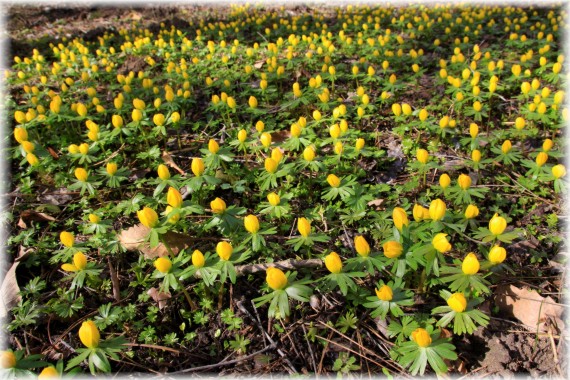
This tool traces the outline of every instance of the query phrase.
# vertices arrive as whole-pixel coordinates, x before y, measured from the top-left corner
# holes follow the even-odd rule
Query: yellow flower
[[[464,312],[467,306],[467,301],[463,293],[454,293],[448,298],[447,303],[450,308],[454,311],[458,313]]]
[[[64,271],[75,272],[85,269],[87,264],[87,258],[83,253],[79,252],[78,252],[74,254],[73,259],[73,264],[64,263],[61,267]]]
[[[542,146],[544,152],[547,152],[551,150],[553,146],[553,141],[550,139],[545,139]]]
[[[365,140],[363,138],[359,138],[356,140],[355,147],[357,151],[359,151],[363,148],[365,144]]]
[[[435,221],[440,220],[445,216],[446,210],[446,204],[440,199],[435,199],[430,203],[429,210],[429,215],[431,219]]]
[[[429,115],[427,110],[424,108],[420,110],[419,114],[419,118],[422,122],[426,120]]]
[[[87,115],[87,110],[86,106],[82,103],[78,103],[80,104],[77,104],[77,107],[76,111],[79,116],[84,117]]]
[[[556,164],[558,165],[553,166],[551,170],[552,170],[552,173],[555,178],[558,179],[565,176],[566,175],[566,171],[565,166],[561,164]]]
[[[246,230],[251,233],[254,234],[258,232],[260,227],[258,218],[254,215],[250,214],[251,215],[247,215],[244,219],[244,225]]]
[[[457,181],[460,188],[464,190],[468,189],[471,185],[472,181],[469,175],[464,174],[460,174]]]
[[[314,160],[316,154],[314,148],[311,146],[309,146],[305,148],[303,152],[303,157],[306,161],[310,161],[309,162]]]
[[[132,112],[131,116],[133,121],[135,122],[139,122],[143,119],[143,115],[141,111],[142,110],[134,109]]]
[[[88,178],[88,174],[86,170],[83,168],[76,168],[74,172],[75,176],[76,177],[78,181],[85,182],[86,182]]]
[[[261,134],[260,139],[262,145],[266,148],[267,148],[271,145],[272,139],[271,134],[267,132],[265,132]]]
[[[447,252],[447,251],[451,250],[452,247],[446,237],[448,235],[444,233],[439,233],[437,234],[436,234],[432,241],[433,246],[438,252],[443,253]]]
[[[267,195],[268,202],[273,206],[277,206],[280,202],[280,198],[279,195],[273,192]]]
[[[60,234],[60,240],[62,244],[66,247],[73,247],[74,243],[74,235],[71,233],[66,231],[62,231]]]
[[[493,264],[499,264],[503,262],[506,258],[506,249],[497,245],[494,245],[491,249],[489,253],[489,261]]]
[[[473,150],[471,156],[472,160],[477,163],[481,160],[481,153],[480,151],[476,149],[477,150]]]
[[[379,299],[383,301],[391,301],[393,298],[393,290],[388,285],[384,285],[379,289],[375,289],[376,294]]]
[[[427,347],[431,345],[432,341],[430,334],[424,329],[422,328],[418,328],[412,332],[411,335],[412,340],[417,343],[419,347]]]
[[[489,222],[489,229],[492,234],[496,236],[502,234],[506,228],[507,224],[506,219],[497,215],[499,214],[497,213],[496,212]]]
[[[515,120],[515,128],[519,130],[522,130],[525,126],[526,122],[524,118],[520,117],[517,117]]]
[[[427,163],[429,158],[429,154],[427,150],[423,149],[418,149],[416,152],[416,157],[418,161],[422,164],[426,164]]]
[[[119,128],[123,127],[124,123],[123,118],[119,115],[113,115],[112,118],[112,124],[114,128]]]
[[[369,256],[371,250],[369,245],[364,236],[360,235],[354,238],[354,243],[355,249],[360,256],[364,257],[368,257],[368,254]]]
[[[286,276],[281,269],[273,267],[269,267],[266,271],[266,281],[270,288],[274,290],[281,290],[287,287],[288,281]]]
[[[202,268],[205,264],[205,258],[201,251],[199,250],[194,250],[194,251],[191,257],[192,265],[197,268]]]
[[[174,208],[177,208],[181,206],[183,201],[181,193],[176,189],[172,187],[169,187],[167,194],[167,203]]]
[[[291,136],[294,137],[299,137],[302,131],[302,129],[297,123],[293,123],[291,126],[290,131]]]
[[[201,157],[195,157],[192,159],[191,166],[191,170],[196,177],[200,176],[204,173],[205,169],[204,163]]]
[[[233,248],[231,244],[225,241],[222,241],[218,243],[216,247],[216,251],[220,258],[224,261],[228,261],[230,258],[233,252]]]
[[[255,129],[260,133],[264,131],[265,126],[264,122],[262,120],[258,120],[255,125]]]
[[[180,117],[180,113],[175,111],[175,112],[172,113],[170,117],[171,122],[175,124],[179,122],[181,115]]]
[[[143,225],[147,227],[152,228],[156,226],[158,222],[158,216],[156,212],[152,209],[148,207],[145,207],[141,210],[137,211],[137,215],[140,221]]]
[[[450,185],[451,181],[451,180],[448,174],[444,173],[439,178],[439,183],[442,189],[444,189],[448,187]]]
[[[48,366],[43,369],[38,376],[38,380],[52,379],[56,379],[61,377],[59,373],[55,367],[53,366]]]
[[[32,153],[28,153],[26,156],[26,159],[29,164],[34,167],[38,165],[39,165],[39,160],[37,157],[37,156]]]
[[[11,351],[0,351],[0,368],[5,369],[13,368],[16,364],[16,358],[13,352]]]
[[[217,197],[212,201],[210,202],[210,206],[213,213],[220,214],[224,213],[226,210],[226,204],[221,198]]]
[[[329,174],[327,177],[327,181],[330,186],[334,188],[338,188],[340,186],[341,180],[334,174]]]
[[[27,130],[21,127],[16,127],[14,130],[14,136],[17,142],[20,143],[21,143],[28,140],[28,135]]]
[[[153,121],[155,125],[160,126],[164,125],[165,120],[165,116],[164,115],[159,113],[160,114],[155,114],[153,117]]]
[[[470,135],[473,139],[476,138],[479,132],[479,128],[477,124],[473,123],[471,123],[470,126]]]
[[[238,136],[238,141],[243,143],[246,139],[247,137],[247,133],[245,129],[241,129],[238,133],[237,138]]]
[[[272,174],[276,172],[278,164],[273,158],[269,157],[265,159],[265,167],[266,171]]]
[[[158,166],[157,173],[160,179],[164,180],[168,180],[170,178],[170,174],[169,170],[167,166],[163,164],[161,164]]]
[[[428,209],[418,204],[415,204],[413,208],[413,209],[412,213],[415,221],[420,221],[424,219],[428,219],[430,218]]]
[[[248,103],[251,108],[256,108],[258,106],[258,102],[255,96],[250,96],[248,100]]]
[[[118,168],[117,164],[113,162],[109,162],[108,164],[107,162],[106,169],[107,173],[111,176],[115,175],[116,171],[117,173]]]
[[[512,148],[512,144],[510,140],[505,140],[502,145],[501,149],[503,154],[507,154]]]
[[[283,157],[283,154],[280,148],[276,147],[272,149],[271,154],[271,158],[278,164],[279,164]]]
[[[304,237],[308,237],[311,232],[311,226],[310,221],[303,217],[302,217],[298,219],[297,226],[298,232]]]
[[[79,337],[82,343],[88,348],[94,348],[98,347],[100,339],[100,334],[98,329],[93,321],[90,320],[83,322],[79,330]]]
[[[395,116],[400,116],[402,112],[402,108],[400,104],[398,103],[394,103],[391,108]]]
[[[412,111],[411,107],[410,105],[406,103],[402,103],[401,108],[402,108],[402,112],[403,114],[408,116],[411,115]]]
[[[208,145],[208,149],[210,153],[215,154],[220,150],[219,145],[214,139],[210,139]]]
[[[384,242],[383,247],[384,255],[388,258],[395,258],[399,257],[402,253],[403,251],[403,247],[399,242],[395,241],[389,241],[385,243]]]
[[[168,222],[172,224],[174,224],[178,222],[180,218],[180,214],[178,211],[168,218]],[[173,212],[174,208],[170,205],[166,207],[165,212],[166,215],[170,215],[171,212]]]
[[[19,111],[15,111],[14,116],[15,119],[18,124],[22,124],[26,122],[26,117],[24,112],[17,110]]]
[[[314,120],[317,121],[321,120],[322,116],[320,112],[321,111],[315,110],[314,110],[312,114]]]
[[[88,217],[89,221],[94,224],[98,224],[99,223],[101,218],[98,215],[90,213]]]
[[[474,253],[470,252],[464,259],[462,263],[462,272],[467,275],[471,275],[475,274],[479,271],[480,267],[480,264],[477,258]]]
[[[335,154],[339,155],[342,154],[343,150],[343,145],[341,141],[337,141],[334,146],[334,150]]]
[[[406,212],[403,208],[397,207],[393,209],[393,211],[392,215],[394,224],[400,232],[405,224],[405,226],[409,225],[409,221]]]
[[[467,207],[464,214],[466,219],[471,219],[477,217],[479,214],[479,210],[477,206],[471,204],[467,206]]]
[[[547,153],[543,152],[539,152],[535,160],[538,167],[540,167],[544,165],[547,161],[548,160],[548,156]]]
[[[87,155],[89,150],[89,145],[87,143],[83,143],[78,147],[79,153],[81,153],[83,155]]]
[[[331,252],[324,258],[324,262],[327,269],[332,273],[333,273],[337,274],[341,272],[342,268],[342,261],[339,255],[335,252]]]

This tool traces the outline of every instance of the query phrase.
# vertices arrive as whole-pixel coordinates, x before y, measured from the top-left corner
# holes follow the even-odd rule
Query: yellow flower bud
[[[0,368],[5,369],[7,369],[12,368],[16,366],[16,359],[15,354],[11,351],[0,351]]]
[[[131,114],[132,120],[135,122],[139,122],[143,119],[143,115],[141,111],[138,109],[134,109]]]
[[[423,149],[418,149],[416,152],[416,157],[418,161],[422,164],[426,164],[427,163],[429,158],[429,154],[427,150]]]
[[[443,189],[447,188],[450,185],[451,181],[451,180],[448,174],[444,173],[439,178],[439,183],[442,188]]]
[[[339,155],[342,154],[343,150],[343,145],[341,141],[337,141],[334,146],[334,150],[335,154]]]
[[[435,249],[441,253],[444,253],[450,250],[451,250],[452,247],[446,237],[448,235],[444,233],[439,233],[437,234],[436,234],[432,241],[432,244]]]
[[[212,201],[210,202],[210,206],[213,213],[217,214],[221,214],[225,212],[226,210],[226,204],[221,198],[217,197]]]
[[[507,154],[512,148],[512,144],[510,140],[505,140],[502,145],[501,149],[503,153],[503,154]]]
[[[315,157],[315,151],[313,147],[311,146],[309,146],[305,148],[303,152],[303,158],[307,161],[313,161]]]
[[[369,245],[364,236],[360,235],[354,238],[354,243],[355,249],[359,255],[363,257],[367,257],[370,253],[371,250]]]
[[[471,156],[472,160],[477,163],[480,162],[481,158],[481,153],[480,151],[476,149],[477,150],[473,150]]]
[[[61,378],[60,374],[54,366],[48,366],[43,369],[38,376],[38,380],[54,379],[58,379]]]
[[[266,272],[266,281],[269,287],[275,290],[281,290],[287,288],[288,281],[286,276],[281,269],[273,267],[269,267]]]
[[[399,231],[402,231],[403,225],[408,226],[409,222],[406,212],[403,208],[397,207],[392,210],[393,211],[392,215],[394,224]]]
[[[471,219],[477,217],[479,214],[479,210],[477,206],[473,205],[468,205],[466,209],[464,214],[466,219]]]
[[[140,110],[144,110],[145,106],[146,106],[144,101],[140,99],[136,98],[134,99],[133,100],[133,105],[135,109]]]
[[[172,267],[172,263],[170,259],[166,257],[159,257],[154,261],[154,265],[157,270],[162,273],[168,273]]]
[[[531,88],[531,84],[528,82],[523,82],[521,85],[521,92],[525,95],[526,95],[530,92]]]
[[[334,139],[338,139],[341,133],[341,132],[340,128],[338,124],[333,124],[329,129],[329,133],[332,138]]]
[[[446,211],[446,204],[440,199],[435,199],[430,203],[429,210],[429,215],[431,219],[435,221],[443,219],[445,215]]]
[[[172,113],[170,117],[171,122],[175,124],[179,122],[181,115],[180,117],[180,113],[175,111],[175,112]]]
[[[298,219],[297,226],[298,232],[304,237],[308,237],[311,232],[311,226],[310,221],[303,217],[302,217]]]
[[[555,178],[558,179],[565,176],[566,175],[566,171],[565,166],[561,164],[556,164],[558,165],[553,166],[551,170],[552,170],[552,173]]]
[[[276,147],[272,149],[271,153],[271,157],[278,165],[282,159],[283,155],[283,154],[280,148]]]
[[[279,195],[273,192],[267,195],[268,202],[273,206],[277,206],[280,202],[280,198]]]
[[[394,103],[392,106],[392,110],[395,116],[400,116],[402,112],[402,108],[400,104],[398,103]]]
[[[462,263],[462,272],[467,275],[471,275],[475,274],[479,271],[480,267],[480,264],[477,258],[474,253],[469,253],[464,259]]]
[[[342,261],[339,255],[335,252],[331,252],[324,258],[324,262],[327,269],[332,273],[333,273],[337,274],[341,272],[342,268]]]
[[[410,105],[406,103],[402,103],[401,108],[402,108],[402,112],[403,114],[408,116],[412,114],[412,110]]]
[[[254,234],[258,232],[260,227],[258,218],[254,215],[249,214],[251,215],[247,215],[244,219],[244,224],[245,228],[249,233]]]
[[[153,121],[155,125],[160,126],[164,125],[165,121],[165,117],[164,115],[159,113],[160,114],[155,114],[153,117]]]
[[[431,337],[427,331],[422,328],[418,328],[412,332],[411,335],[412,340],[417,343],[419,347],[427,347],[431,345],[432,341]]]
[[[388,258],[395,258],[399,257],[402,253],[403,251],[403,247],[399,242],[395,241],[389,241],[383,244],[383,251],[384,255]]]
[[[250,96],[248,100],[248,103],[251,108],[256,108],[258,106],[258,102],[255,96]]]
[[[551,150],[553,146],[553,141],[550,139],[546,139],[543,143],[542,147],[544,152],[547,152]]]
[[[139,220],[143,225],[147,227],[152,228],[156,226],[158,222],[158,216],[156,212],[152,209],[148,207],[145,207],[141,210],[137,211],[137,215],[139,219]]]
[[[173,224],[175,224],[179,221],[180,217],[180,213],[177,211],[173,213],[172,216],[168,217],[168,223]],[[170,205],[166,207],[165,211],[165,215],[169,215],[173,212],[174,208]]]
[[[266,148],[267,148],[271,145],[272,141],[271,133],[265,132],[261,134],[260,139],[262,145]]]
[[[201,157],[195,157],[192,159],[191,166],[191,170],[193,174],[197,177],[201,176],[204,173],[205,169],[204,163]]]
[[[21,143],[28,140],[28,135],[27,130],[21,127],[16,127],[14,130],[14,136],[17,142],[20,143]]]
[[[164,180],[168,180],[170,178],[170,174],[169,170],[167,166],[163,164],[161,164],[158,166],[157,173],[160,179]]]
[[[233,252],[233,248],[231,244],[225,241],[222,241],[218,243],[216,247],[216,251],[220,258],[224,261],[228,261],[230,258]]]
[[[264,122],[262,120],[258,120],[255,125],[255,129],[260,133],[264,131],[265,126]]]
[[[419,114],[419,118],[422,122],[426,120],[429,115],[427,110],[424,108],[420,110]]]
[[[538,167],[540,167],[544,165],[547,161],[548,160],[548,156],[547,153],[543,152],[539,152],[535,160]]]
[[[467,306],[467,301],[463,293],[454,293],[448,298],[447,303],[450,308],[454,311],[458,313],[464,312]]]
[[[515,121],[515,128],[519,130],[522,130],[525,126],[526,122],[524,118],[520,117],[517,117]]]
[[[78,150],[82,155],[87,155],[89,151],[89,145],[87,143],[83,143],[79,145]]]
[[[269,157],[265,159],[265,167],[266,171],[272,174],[276,172],[278,164],[273,158],[271,158]]]
[[[201,251],[199,250],[194,250],[194,251],[191,257],[192,265],[197,268],[202,268],[205,264],[205,258]]]
[[[183,201],[181,193],[176,189],[172,187],[169,187],[167,194],[167,203],[174,208],[182,207],[181,206]]]
[[[492,234],[496,236],[501,235],[507,227],[507,223],[505,218],[498,216],[498,212],[497,214],[496,212],[489,222],[489,229]]]
[[[241,129],[238,133],[237,138],[238,136],[238,141],[242,143],[246,140],[247,136],[247,133],[245,129]]]
[[[393,291],[388,285],[384,285],[379,289],[375,289],[376,294],[379,299],[383,301],[391,301],[393,298]]]
[[[365,140],[363,138],[359,138],[356,140],[355,147],[356,151],[360,151],[364,146],[365,144]]]
[[[208,149],[210,153],[215,154],[220,150],[219,145],[214,139],[210,139],[208,145]]]
[[[327,177],[327,181],[330,186],[334,188],[338,188],[340,186],[341,180],[337,176],[333,174],[329,174]]]
[[[414,220],[418,222],[419,221],[430,218],[428,209],[418,204],[415,204],[413,208],[412,215],[413,213]]]
[[[87,110],[86,106],[82,103],[79,103],[78,102],[76,111],[79,116],[84,117],[87,115]]]
[[[457,181],[460,188],[464,190],[468,189],[471,185],[472,181],[469,175],[464,174],[460,174]]]
[[[76,168],[74,172],[75,176],[77,180],[82,182],[86,182],[88,178],[88,174],[86,170],[83,168]]]
[[[83,322],[79,330],[79,337],[82,343],[88,348],[94,348],[98,347],[100,339],[100,334],[98,329],[93,321],[90,320]]]
[[[73,247],[74,243],[74,235],[71,233],[66,231],[62,231],[60,234],[60,240],[62,244],[66,247]]]
[[[473,138],[477,137],[477,136],[479,132],[479,128],[477,124],[473,123],[471,123],[470,126],[470,136]]]
[[[227,104],[230,109],[235,109],[236,107],[236,102],[234,98],[230,96],[227,99]]]
[[[98,215],[90,213],[88,217],[89,221],[94,224],[98,224],[99,223],[101,218]]]
[[[506,249],[497,245],[494,245],[491,249],[489,253],[489,261],[494,265],[502,263],[506,258]]]

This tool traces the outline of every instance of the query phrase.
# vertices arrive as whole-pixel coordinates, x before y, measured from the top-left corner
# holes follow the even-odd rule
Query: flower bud
[[[428,161],[429,157],[429,153],[424,149],[418,149],[416,153],[416,157],[418,161],[422,164],[426,164]]]
[[[98,347],[100,338],[100,334],[98,329],[93,321],[90,320],[83,322],[79,330],[79,337],[81,341],[86,347],[91,349]]]
[[[448,298],[447,303],[450,308],[454,311],[458,313],[464,312],[467,306],[467,301],[463,293],[454,293]]]
[[[547,153],[543,152],[539,152],[535,160],[538,167],[540,167],[544,165],[547,161],[548,160],[548,156]]]
[[[122,128],[124,124],[123,118],[119,115],[113,115],[112,118],[112,124],[114,128]]]
[[[496,236],[501,235],[504,231],[506,229],[507,223],[505,218],[498,216],[498,212],[497,214],[496,212],[489,222],[489,229],[492,234]]]
[[[244,219],[244,224],[245,228],[249,233],[254,234],[258,232],[260,227],[258,218],[254,215],[249,214],[251,215],[247,215]]]
[[[265,126],[264,122],[261,120],[260,120],[256,122],[255,127],[256,131],[260,133],[264,131]]]
[[[68,248],[73,247],[74,243],[74,235],[71,233],[66,231],[62,231],[60,234],[60,240],[63,245]]]
[[[283,157],[283,153],[280,148],[276,147],[272,149],[271,154],[271,158],[278,164],[280,163]]]
[[[477,217],[479,214],[479,210],[477,206],[471,204],[469,205],[468,205],[465,211],[464,215],[466,219],[471,219]]]
[[[109,162],[108,164],[107,162],[106,169],[107,173],[111,176],[115,175],[116,171],[117,173],[118,168],[117,164],[113,162]]]
[[[153,121],[155,125],[160,126],[164,125],[165,121],[165,117],[164,115],[159,113],[160,114],[155,114],[153,117]]]
[[[395,241],[389,241],[385,243],[384,242],[383,247],[384,255],[388,258],[395,258],[399,257],[402,253],[403,251],[403,247],[399,242]]]
[[[219,145],[214,139],[210,139],[208,145],[208,149],[210,153],[215,154],[220,150]]]
[[[473,139],[477,137],[479,132],[479,128],[477,124],[471,122],[469,132],[470,130],[470,135]]]
[[[447,251],[451,250],[452,247],[446,237],[448,235],[444,233],[439,233],[437,234],[436,234],[432,241],[433,246],[438,252],[443,253],[447,252]]]
[[[194,250],[194,251],[191,257],[192,265],[197,268],[202,268],[205,264],[205,258],[201,251],[199,250]]]
[[[280,199],[279,195],[273,192],[267,195],[268,203],[269,201],[270,205],[275,206],[279,205],[280,201]]]
[[[515,120],[515,128],[519,130],[522,130],[525,126],[526,122],[524,118],[520,117],[517,117]]]
[[[302,129],[301,128],[297,123],[293,123],[291,126],[290,131],[291,136],[294,137],[299,137],[301,134]]]
[[[168,273],[172,267],[172,263],[170,259],[166,257],[159,257],[154,261],[154,265],[157,270],[162,273]]]
[[[432,341],[431,337],[427,331],[422,328],[418,328],[412,332],[411,335],[412,340],[417,343],[419,347],[427,347],[431,345]]]
[[[238,136],[238,141],[242,143],[246,140],[247,136],[247,133],[245,129],[241,129],[238,133],[237,138]]]
[[[413,208],[412,214],[415,221],[418,222],[425,219],[429,219],[430,218],[428,209],[418,204],[415,204]]]
[[[32,153],[28,153],[27,155],[26,153],[26,159],[29,164],[34,167],[38,165],[39,165],[39,160],[36,155]]]
[[[81,153],[83,155],[87,155],[89,150],[89,145],[87,143],[83,143],[78,146],[79,153]]]
[[[392,212],[393,220],[394,224],[399,231],[401,231],[404,225],[408,226],[409,222],[407,215],[404,209],[399,207],[397,207],[393,209],[393,214]]]
[[[369,245],[364,236],[360,235],[354,238],[354,243],[355,249],[360,256],[364,257],[368,257],[368,254],[369,256],[371,250]]]
[[[477,258],[474,253],[470,252],[464,259],[462,263],[462,272],[467,275],[471,275],[475,274],[479,271],[480,267],[480,264]]]
[[[494,245],[491,249],[488,256],[489,256],[489,261],[494,265],[502,263],[506,258],[506,249],[500,246],[496,245]]]
[[[451,181],[451,180],[448,174],[444,173],[439,178],[439,183],[442,188],[443,189],[447,188],[450,185]]]
[[[324,262],[327,269],[332,273],[337,274],[341,272],[342,268],[342,262],[340,256],[335,252],[331,252],[324,258]]]
[[[76,168],[74,172],[74,174],[77,180],[81,182],[86,182],[88,178],[88,174],[86,170],[83,168]]]
[[[197,177],[201,176],[204,173],[205,169],[204,163],[201,157],[195,157],[192,159],[191,166],[191,170],[193,174]]]
[[[552,170],[552,173],[555,178],[558,179],[565,176],[566,175],[566,171],[565,166],[561,164],[556,164],[558,165],[553,166],[551,170]]]
[[[141,210],[137,211],[137,215],[139,219],[140,222],[145,226],[149,228],[152,228],[156,226],[158,222],[158,216],[156,212],[152,209],[148,207],[145,207]]]
[[[392,110],[395,116],[400,116],[402,112],[402,108],[400,104],[399,103],[395,103],[393,104],[392,105]]]
[[[365,144],[365,140],[362,138],[358,138],[356,141],[355,145],[355,149],[358,151],[359,151],[363,148]]]
[[[212,201],[210,202],[210,206],[213,213],[217,214],[221,214],[225,212],[226,210],[226,204],[221,198],[217,197]]]
[[[473,150],[471,156],[472,160],[476,163],[480,162],[481,158],[481,152],[477,149],[475,150]]]
[[[305,148],[303,152],[303,158],[307,161],[313,161],[315,157],[315,151],[313,147],[311,146],[309,146]]]
[[[472,181],[469,175],[464,174],[460,174],[457,181],[458,181],[458,184],[461,189],[466,190],[471,186]]]
[[[258,106],[258,102],[255,96],[250,96],[248,100],[248,103],[251,108],[256,108]]]
[[[271,145],[272,141],[271,133],[265,132],[261,134],[260,139],[261,144],[266,148],[267,148]]]
[[[231,244],[225,241],[222,241],[218,243],[216,247],[216,251],[220,258],[224,261],[228,261],[230,258],[233,252],[233,248]]]
[[[43,369],[38,376],[38,380],[57,379],[61,378],[60,374],[54,366],[48,366]]]
[[[329,129],[329,133],[332,138],[334,139],[338,139],[340,136],[341,132],[340,128],[338,124],[333,124]]]
[[[287,287],[288,281],[286,276],[282,270],[278,268],[273,267],[269,267],[266,272],[266,281],[269,287],[274,290],[281,290]]]
[[[512,148],[512,144],[510,140],[505,140],[502,145],[501,149],[503,154],[507,154]]]
[[[266,171],[272,174],[276,172],[278,164],[277,163],[273,158],[268,157],[268,158],[265,159],[265,167]]]
[[[553,146],[553,141],[550,139],[545,139],[542,146],[544,152],[547,152],[551,150]]]
[[[27,130],[21,127],[16,127],[14,130],[14,136],[17,142],[20,143],[21,143],[28,140],[28,135]]]
[[[170,174],[169,170],[167,166],[163,164],[160,164],[158,167],[157,171],[159,178],[163,180],[167,180],[170,178]]]
[[[174,208],[182,207],[181,206],[183,201],[182,196],[178,190],[172,187],[169,187],[167,194],[167,203]]]
[[[435,199],[430,203],[429,210],[429,215],[431,219],[435,221],[443,219],[445,215],[446,211],[446,204],[440,199]]]
[[[341,180],[334,174],[329,174],[327,177],[327,181],[330,186],[334,188],[338,188],[340,186]]]
[[[383,301],[391,301],[393,298],[393,291],[388,285],[384,285],[379,289],[375,289],[376,294],[379,299]]]
[[[98,224],[99,223],[101,219],[98,215],[90,213],[88,217],[89,221],[94,224]]]
[[[180,219],[180,215],[179,211],[175,211],[169,218],[168,216],[168,223],[172,224],[176,224],[179,220]],[[174,208],[170,205],[166,207],[165,211],[165,215],[169,215],[173,212]]]
[[[15,354],[11,351],[0,351],[0,368],[5,369],[7,369],[12,368],[16,366],[16,359]]]
[[[334,146],[334,153],[338,155],[342,154],[343,150],[343,145],[341,141],[337,141]]]
[[[306,218],[302,217],[298,219],[297,226],[298,232],[304,237],[308,237],[311,232],[311,224]]]

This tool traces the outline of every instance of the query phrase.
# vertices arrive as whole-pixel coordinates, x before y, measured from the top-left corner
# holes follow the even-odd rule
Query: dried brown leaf
[[[15,261],[12,265],[8,271],[7,271],[0,288],[0,318],[5,318],[12,307],[18,303],[21,299],[19,286],[17,282],[16,273],[16,269],[19,265],[19,261]]]
[[[119,235],[119,240],[125,249],[131,251],[138,250],[142,252],[145,258],[150,259],[168,255],[168,251],[162,242],[152,249],[150,243],[145,241],[151,229],[141,224],[139,224],[122,231]],[[192,238],[186,235],[171,232],[167,232],[163,237],[166,242],[173,252],[174,254],[178,254],[179,251],[190,246]]]
[[[368,202],[367,205],[369,206],[373,206],[378,207],[382,205],[384,203],[385,199],[375,199],[373,200]]]
[[[165,150],[162,154],[162,158],[163,162],[177,171],[182,175],[186,175],[185,171],[180,168],[173,160],[171,155],[166,151]]]
[[[171,294],[168,292],[162,292],[158,290],[159,289],[152,287],[154,288],[149,289],[147,293],[154,301],[158,303],[158,305],[159,309],[163,309],[166,305],[167,304],[167,300],[171,298]]]

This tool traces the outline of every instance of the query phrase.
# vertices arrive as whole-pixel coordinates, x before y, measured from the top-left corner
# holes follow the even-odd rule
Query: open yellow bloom
[[[311,232],[311,224],[306,218],[302,217],[298,219],[297,226],[298,232],[304,237],[308,237]]]
[[[354,238],[354,243],[355,249],[359,255],[363,257],[367,257],[370,253],[371,250],[369,245],[364,236],[360,235]]]
[[[98,329],[93,321],[90,320],[83,322],[79,330],[79,337],[82,343],[88,348],[94,348],[98,347],[100,339],[100,334]]]
[[[224,213],[226,210],[226,203],[221,198],[217,197],[212,201],[210,202],[210,206],[213,213],[220,214]]]
[[[435,199],[430,203],[429,210],[429,215],[431,219],[435,221],[443,219],[445,215],[446,211],[446,206],[445,202],[440,199]]]
[[[471,252],[464,259],[462,263],[462,272],[467,275],[471,275],[475,274],[479,271],[480,267],[480,265],[479,261],[475,255],[475,254]]]
[[[496,236],[502,234],[506,228],[507,227],[507,223],[505,218],[498,216],[498,212],[497,214],[496,212],[489,222],[489,229],[492,234]]]
[[[154,261],[154,265],[157,270],[162,273],[168,273],[172,267],[172,263],[170,259],[166,257],[159,257]]]
[[[506,258],[506,249],[500,246],[496,245],[494,245],[491,249],[489,253],[489,261],[493,264],[499,264],[503,262]]]
[[[403,247],[399,242],[395,241],[389,241],[383,244],[383,251],[384,255],[388,258],[395,258],[399,257],[402,253],[403,251]]]
[[[260,227],[259,221],[257,217],[255,215],[249,214],[251,215],[247,215],[244,219],[244,225],[246,230],[250,233],[254,234],[258,232]]]
[[[376,294],[379,299],[383,301],[391,301],[393,298],[393,290],[388,285],[384,285],[379,289],[375,289]]]
[[[87,258],[83,253],[79,252],[78,252],[74,254],[73,259],[73,263],[71,264],[68,263],[62,264],[61,268],[66,271],[71,272],[76,272],[85,269],[87,264]]]
[[[199,250],[194,250],[194,251],[191,257],[192,265],[197,268],[202,268],[205,264],[205,258],[201,251]]]
[[[183,201],[181,193],[176,189],[172,187],[169,187],[167,194],[167,203],[174,208],[177,208],[181,206]]]
[[[327,181],[330,186],[334,188],[338,188],[340,186],[341,180],[334,174],[329,174],[327,177]]]
[[[233,252],[233,248],[231,244],[225,241],[222,241],[218,243],[216,247],[216,251],[220,258],[224,261],[228,261],[230,258]]]
[[[201,176],[204,173],[205,169],[204,163],[201,157],[195,157],[192,159],[191,166],[191,170],[193,174],[197,177]]]
[[[412,340],[417,343],[419,347],[428,347],[432,342],[431,336],[429,334],[425,329],[421,328],[418,328],[412,332],[411,335]]]
[[[464,312],[467,306],[467,301],[463,293],[458,293],[453,294],[448,298],[447,303],[450,308],[454,311],[458,313]]]
[[[287,287],[288,281],[286,276],[282,270],[278,268],[273,267],[269,267],[266,271],[266,279],[268,286],[274,290],[281,290]]]
[[[446,237],[448,235],[444,233],[439,233],[435,235],[435,236],[432,240],[432,244],[433,246],[438,252],[443,253],[447,252],[447,251],[451,250],[452,247]]]
[[[332,273],[333,273],[337,274],[341,272],[342,268],[342,261],[339,255],[335,252],[331,252],[324,258],[324,262],[327,269]]]
[[[409,225],[409,221],[406,212],[403,208],[397,207],[393,209],[393,214],[392,212],[393,220],[394,224],[400,232],[405,224],[405,226]]]

